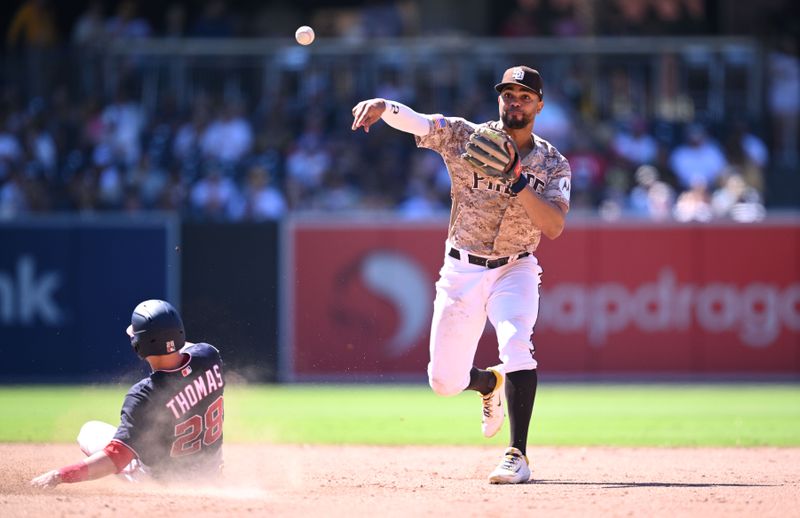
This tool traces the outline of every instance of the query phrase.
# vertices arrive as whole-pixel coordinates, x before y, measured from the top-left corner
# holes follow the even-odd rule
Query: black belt
[[[526,257],[530,255],[530,252],[524,252],[514,256],[510,256],[494,259],[490,259],[483,257],[467,254],[468,262],[472,264],[483,266],[489,269],[491,269],[503,266],[510,262],[513,258],[514,260]],[[461,255],[460,251],[454,248],[451,248],[448,254],[449,256],[459,260],[461,259]]]

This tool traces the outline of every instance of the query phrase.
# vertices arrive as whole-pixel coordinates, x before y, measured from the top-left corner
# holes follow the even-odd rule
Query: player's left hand
[[[508,183],[514,183],[519,177],[521,173],[521,167],[518,149],[513,139],[507,132],[486,127],[482,127],[470,135],[465,151],[461,156],[469,165],[472,169],[482,175],[499,178]]]
[[[30,481],[30,485],[35,488],[45,489],[54,488],[61,482],[60,475],[58,470],[52,470],[36,477]]]

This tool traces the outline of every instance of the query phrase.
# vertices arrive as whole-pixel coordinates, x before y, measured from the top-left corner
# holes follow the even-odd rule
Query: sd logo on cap
[[[542,80],[538,71],[526,66],[517,66],[508,69],[504,72],[502,80],[494,87],[498,92],[502,92],[505,87],[516,84],[524,87],[539,95],[541,100],[543,97]]]

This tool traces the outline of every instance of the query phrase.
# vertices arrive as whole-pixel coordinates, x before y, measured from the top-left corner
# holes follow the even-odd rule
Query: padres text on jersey
[[[540,242],[541,232],[532,222],[522,206],[506,185],[493,178],[485,178],[473,172],[460,157],[464,151],[470,135],[480,127],[486,125],[495,129],[503,129],[499,120],[477,125],[462,118],[438,117],[431,120],[431,131],[423,137],[415,136],[417,146],[437,151],[443,158],[451,178],[451,190],[452,206],[448,234],[448,239],[452,246],[485,257],[500,257],[527,251],[533,253]],[[529,184],[547,200],[561,206],[566,212],[569,208],[570,180],[571,172],[567,160],[546,140],[532,134],[533,150],[521,159],[522,173],[529,178]]]

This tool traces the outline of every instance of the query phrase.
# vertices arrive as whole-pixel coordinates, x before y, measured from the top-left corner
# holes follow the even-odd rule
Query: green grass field
[[[633,385],[544,383],[539,386],[530,440],[532,445],[699,446],[800,446],[800,384]],[[505,444],[508,422],[496,437],[488,441],[480,435],[480,402],[473,392],[450,398],[437,397],[425,385],[230,385],[225,392],[226,424],[225,441],[242,442],[349,444],[427,444],[470,445]],[[127,387],[115,386],[28,386],[22,387],[0,387],[0,442],[73,442],[82,423],[94,419],[117,424],[119,409]]]

